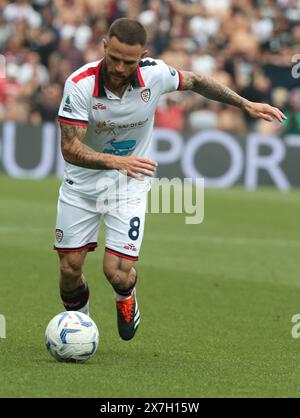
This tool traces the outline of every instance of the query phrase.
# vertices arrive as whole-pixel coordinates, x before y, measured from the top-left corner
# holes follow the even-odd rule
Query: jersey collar
[[[104,86],[104,60],[102,59],[96,68],[95,78],[95,82],[93,94],[94,97],[107,97],[107,95]],[[135,73],[131,82],[132,87],[135,88],[145,87],[145,84],[143,79],[141,73],[140,67],[138,67]]]

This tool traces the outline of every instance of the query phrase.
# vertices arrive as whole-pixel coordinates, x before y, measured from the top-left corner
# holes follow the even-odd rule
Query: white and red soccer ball
[[[84,362],[91,358],[95,353],[98,347],[99,341],[99,331],[94,321],[87,315],[83,313],[75,311],[65,311],[55,316],[48,324],[45,334],[45,343],[47,348],[50,353],[57,361],[64,362]]]

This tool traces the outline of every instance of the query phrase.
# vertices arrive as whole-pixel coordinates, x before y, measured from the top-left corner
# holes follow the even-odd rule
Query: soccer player
[[[136,297],[137,272],[134,264],[138,259],[143,236],[147,193],[150,187],[150,179],[154,174],[158,164],[149,158],[155,110],[161,94],[178,90],[190,90],[211,99],[241,108],[253,117],[282,122],[285,117],[280,110],[269,105],[251,102],[241,97],[230,89],[211,78],[193,72],[181,71],[168,66],[165,62],[147,57],[145,29],[139,22],[122,17],[112,24],[104,44],[105,56],[99,61],[87,64],[70,75],[66,82],[58,118],[61,128],[61,148],[65,163],[64,178],[59,192],[55,247],[60,259],[60,294],[66,310],[77,310],[88,313],[89,289],[83,273],[84,260],[89,251],[94,251],[97,246],[100,216],[104,219],[106,237],[103,270],[115,293],[119,336],[126,341],[132,339],[141,320]],[[119,205],[110,207],[105,205],[116,193],[118,189]],[[120,178],[128,180],[125,189]]]

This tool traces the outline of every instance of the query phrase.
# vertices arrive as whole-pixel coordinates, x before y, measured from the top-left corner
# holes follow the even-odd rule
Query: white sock
[[[124,296],[117,294],[119,293],[113,292],[115,293],[115,297],[116,301],[123,301],[129,299],[131,296],[132,295],[128,296]]]
[[[85,305],[80,309],[78,311],[83,313],[89,316],[89,301],[85,304],[87,305]]]

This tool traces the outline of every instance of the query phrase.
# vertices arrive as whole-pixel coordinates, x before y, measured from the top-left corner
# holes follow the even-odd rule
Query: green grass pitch
[[[103,234],[97,252],[88,256],[85,271],[91,290],[91,315],[99,326],[101,341],[96,355],[85,364],[59,364],[50,357],[44,345],[44,332],[47,324],[52,317],[63,310],[58,293],[58,262],[56,253],[52,250],[57,196],[59,183],[55,178],[41,181],[22,181],[0,177],[1,204],[0,231],[1,270],[0,313],[6,317],[7,339],[0,339],[0,397],[298,397],[300,393],[300,341],[291,337],[291,317],[300,311],[299,240],[300,210],[300,192],[281,193],[271,190],[247,192],[240,189],[222,190],[209,190],[205,192],[205,219],[202,225],[185,225],[183,215],[148,215],[141,257],[138,267],[140,280],[137,293],[142,317],[140,328],[134,340],[125,343],[117,336],[116,315],[112,291],[102,274]]]

